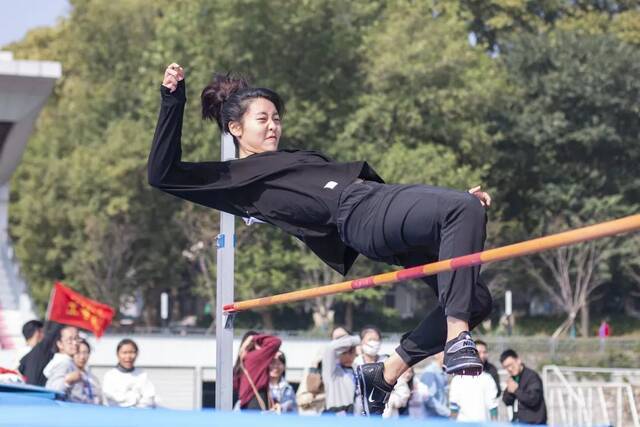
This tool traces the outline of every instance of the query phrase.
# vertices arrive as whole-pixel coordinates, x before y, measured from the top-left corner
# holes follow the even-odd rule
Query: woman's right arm
[[[161,105],[157,124],[148,161],[148,180],[150,185],[178,197],[213,208],[246,217],[246,213],[239,211],[229,204],[224,182],[229,183],[227,162],[182,162],[181,138],[184,110],[186,102],[186,86],[182,67],[176,64],[171,64],[166,70],[161,89]]]

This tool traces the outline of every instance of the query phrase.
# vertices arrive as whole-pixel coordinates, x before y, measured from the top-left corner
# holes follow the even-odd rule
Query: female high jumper
[[[425,185],[386,184],[365,161],[340,163],[314,151],[279,149],[284,103],[278,94],[269,89],[250,86],[245,79],[217,74],[201,94],[203,119],[215,120],[222,131],[232,134],[240,159],[230,161],[186,162],[181,160],[181,139],[183,115],[186,102],[185,75],[182,67],[174,63],[167,67],[161,87],[161,106],[148,163],[148,178],[150,185],[183,199],[248,219],[254,218],[278,227],[301,240],[328,265],[345,275],[360,253],[374,260],[407,267],[482,251],[486,233],[486,207],[490,206],[491,198],[477,187],[467,191],[458,191]],[[480,265],[441,273],[425,280],[436,292],[439,303],[413,330],[404,334],[394,354],[384,362],[360,365],[357,375],[366,414],[381,414],[389,394],[400,375],[411,366],[431,355],[444,351],[444,364],[449,374],[476,375],[482,371],[482,364],[469,331],[488,316],[492,307],[492,299],[487,287],[478,281]]]

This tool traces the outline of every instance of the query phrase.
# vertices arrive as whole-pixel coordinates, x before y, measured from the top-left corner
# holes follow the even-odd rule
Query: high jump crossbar
[[[224,312],[230,314],[247,310],[314,298],[334,294],[341,293],[388,284],[392,284],[476,265],[511,259],[552,249],[625,233],[640,230],[640,213],[630,216],[564,232],[454,258],[443,260],[414,267],[352,280],[259,298],[236,302],[224,305]]]

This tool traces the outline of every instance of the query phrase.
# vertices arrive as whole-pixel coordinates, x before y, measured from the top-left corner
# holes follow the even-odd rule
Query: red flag
[[[49,305],[49,320],[89,330],[93,332],[97,337],[101,337],[106,329],[111,323],[115,310],[109,306],[83,296],[60,283],[56,281]]]

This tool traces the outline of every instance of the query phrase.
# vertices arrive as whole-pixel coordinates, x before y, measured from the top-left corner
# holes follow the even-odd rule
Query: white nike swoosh
[[[371,403],[375,403],[375,400],[372,399],[374,391],[375,390],[372,390],[369,396],[368,401]]]

